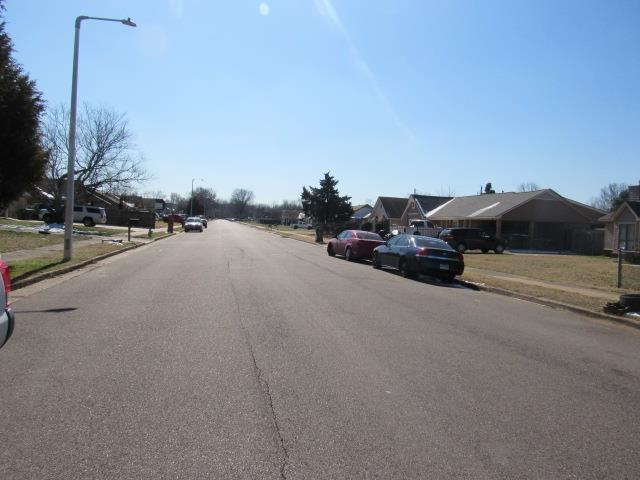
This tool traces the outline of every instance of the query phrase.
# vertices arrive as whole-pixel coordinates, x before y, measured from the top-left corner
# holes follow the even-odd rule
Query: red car
[[[329,241],[327,248],[327,252],[329,256],[343,255],[347,261],[351,261],[357,258],[363,258],[370,259],[373,251],[377,247],[386,244],[378,234],[372,232],[357,230],[345,230]]]
[[[8,294],[11,289],[9,274],[9,268],[5,262],[0,259],[0,347],[2,347],[11,336],[15,325],[15,318],[10,306],[9,308]]]

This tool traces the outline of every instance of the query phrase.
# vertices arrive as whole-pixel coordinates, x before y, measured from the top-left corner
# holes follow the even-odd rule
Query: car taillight
[[[5,290],[5,294],[8,294],[9,291],[11,291],[11,284],[10,280],[9,267],[6,263],[2,262],[0,264],[0,272],[2,276]]]
[[[416,252],[416,256],[428,256],[430,252],[428,248],[421,248]]]

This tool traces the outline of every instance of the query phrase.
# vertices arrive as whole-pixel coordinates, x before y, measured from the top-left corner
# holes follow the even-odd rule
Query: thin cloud
[[[411,141],[415,141],[415,136],[412,130],[401,120],[387,96],[380,85],[373,71],[360,53],[355,43],[340,18],[335,8],[330,0],[314,0],[315,6],[318,13],[329,20],[334,27],[341,33],[347,44],[349,52],[355,64],[361,71],[369,83],[374,92],[384,106],[393,121],[396,125]]]
[[[265,2],[261,2],[259,6],[259,13],[263,16],[268,16],[270,13],[270,9],[269,5]]]
[[[172,14],[175,18],[182,18],[182,17],[184,13],[184,0],[169,0],[169,7]]]

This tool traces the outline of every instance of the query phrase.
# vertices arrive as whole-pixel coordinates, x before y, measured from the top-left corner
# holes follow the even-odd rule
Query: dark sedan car
[[[478,249],[485,253],[491,250],[498,254],[503,254],[505,247],[504,242],[500,239],[483,231],[478,228],[446,228],[439,234],[439,238],[447,242],[448,244],[459,252],[463,253],[467,250],[473,250]]]
[[[372,252],[375,248],[385,243],[383,239],[377,234],[372,232],[357,230],[345,230],[330,240],[327,246],[327,252],[329,256],[340,255],[344,255],[346,260],[351,261],[357,258],[371,258]]]
[[[461,275],[464,270],[464,259],[463,254],[456,251],[444,241],[430,237],[411,235],[397,235],[388,240],[385,245],[378,247],[373,251],[372,262],[374,268],[389,267],[398,269],[404,277],[410,277],[420,273],[429,274],[450,282],[457,275]]]

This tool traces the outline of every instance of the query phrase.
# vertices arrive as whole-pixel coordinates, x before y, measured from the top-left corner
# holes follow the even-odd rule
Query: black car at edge
[[[374,249],[372,257],[373,268],[389,267],[398,269],[404,277],[410,277],[422,273],[435,276],[447,281],[452,281],[456,275],[461,275],[464,270],[464,259],[463,254],[456,251],[444,241],[431,237],[401,234],[391,238],[385,244]]]

